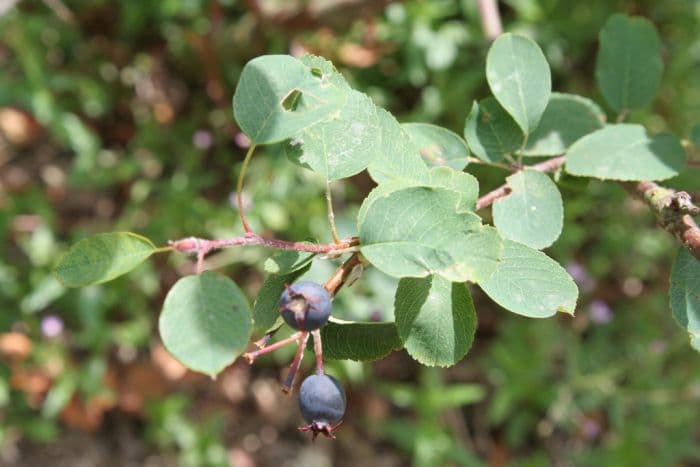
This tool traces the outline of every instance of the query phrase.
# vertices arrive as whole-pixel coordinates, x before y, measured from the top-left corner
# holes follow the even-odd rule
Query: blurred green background
[[[312,443],[295,429],[302,422],[294,399],[278,391],[290,353],[264,357],[252,367],[239,360],[215,381],[184,370],[161,346],[154,326],[165,294],[177,278],[192,271],[192,261],[181,256],[159,257],[110,284],[67,291],[50,275],[59,254],[81,237],[102,231],[133,230],[161,244],[183,236],[226,237],[242,233],[231,196],[245,149],[229,105],[239,73],[247,60],[265,53],[315,53],[331,59],[351,83],[404,121],[436,122],[460,133],[472,101],[488,94],[483,68],[487,47],[474,1],[270,0],[168,0],[158,1],[0,0],[0,466],[391,466],[700,465],[700,355],[690,350],[685,333],[672,319],[667,302],[668,275],[677,244],[657,227],[646,207],[613,184],[562,177],[566,214],[563,235],[548,252],[564,264],[582,289],[576,317],[533,320],[509,314],[481,295],[475,295],[479,324],[475,346],[461,363],[447,370],[421,368],[402,351],[372,364],[333,362],[329,369],[346,383],[349,411],[337,440]],[[686,139],[700,114],[700,3],[694,0],[644,1],[509,0],[500,3],[505,30],[531,35],[541,46],[552,66],[554,89],[601,99],[593,79],[597,34],[609,15],[617,12],[646,16],[658,27],[665,49],[665,76],[653,107],[630,117],[654,131],[671,131]],[[288,162],[278,147],[262,148],[251,163],[245,193],[252,225],[258,232],[286,239],[328,241],[323,180]],[[394,280],[370,269],[358,284],[338,295],[334,313],[360,321],[392,319]],[[253,299],[264,278],[262,263],[271,252],[256,247],[229,250],[209,258],[209,266],[232,276]],[[357,208],[373,183],[361,174],[333,186],[340,235],[352,235]],[[485,191],[503,182],[503,170],[470,166]],[[700,193],[700,172],[693,170],[667,184]],[[316,261],[309,277],[324,280],[336,266],[330,261]]]

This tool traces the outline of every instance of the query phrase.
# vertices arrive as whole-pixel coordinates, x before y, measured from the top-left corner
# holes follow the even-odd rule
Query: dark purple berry
[[[315,374],[308,377],[302,382],[299,395],[299,404],[302,415],[308,424],[299,428],[302,432],[312,431],[314,440],[320,432],[329,438],[335,438],[334,432],[342,422],[346,407],[346,399],[344,390],[338,381],[333,377],[325,374],[321,375]]]
[[[322,286],[316,283],[307,281],[300,281],[285,288],[279,300],[279,309],[285,322],[294,329],[305,331],[310,331],[318,329],[328,321],[331,311],[331,297],[327,290]]]

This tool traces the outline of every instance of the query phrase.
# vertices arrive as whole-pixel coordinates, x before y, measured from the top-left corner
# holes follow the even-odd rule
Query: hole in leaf
[[[283,99],[281,103],[284,110],[289,111],[294,111],[298,106],[302,92],[296,89],[294,89]]]

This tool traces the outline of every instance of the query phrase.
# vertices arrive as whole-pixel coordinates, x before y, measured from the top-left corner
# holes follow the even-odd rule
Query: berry
[[[299,428],[301,432],[312,431],[314,440],[320,432],[329,438],[335,438],[334,432],[342,422],[346,407],[346,400],[345,393],[341,385],[334,377],[324,374],[315,374],[306,378],[301,384],[299,396],[299,404],[302,415],[308,424]]]
[[[281,296],[279,302],[279,310],[287,324],[295,329],[305,331],[310,331],[318,329],[328,321],[331,311],[331,297],[327,290],[322,286],[314,282],[302,281],[286,287]]]

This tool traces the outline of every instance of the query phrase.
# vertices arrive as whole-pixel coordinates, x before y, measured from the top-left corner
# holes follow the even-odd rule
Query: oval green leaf
[[[61,257],[54,269],[55,276],[62,284],[68,287],[76,287],[107,282],[132,270],[152,255],[156,249],[152,242],[143,236],[128,232],[98,234],[81,240],[71,247],[68,252]]]
[[[605,120],[605,115],[598,105],[591,100],[577,95],[569,94],[553,93],[537,128],[529,137],[527,145],[523,151],[525,156],[552,156],[564,154],[573,143],[585,135],[602,128]]]
[[[243,68],[233,99],[234,116],[240,127],[254,144],[268,144],[278,142],[292,137],[301,131],[329,117],[344,106],[350,89],[339,74],[332,67],[329,62],[317,57],[313,59],[320,62],[312,64],[307,60],[307,64],[288,55],[264,55],[249,61]]]
[[[557,312],[574,313],[578,296],[578,289],[572,278],[558,263],[539,251],[509,240],[504,240],[504,249],[502,259],[493,275],[479,285],[490,298],[504,308],[514,313],[533,318],[542,318],[552,316]]]
[[[186,367],[214,377],[237,358],[247,348],[252,328],[252,323],[249,304],[245,296],[235,283],[228,278],[207,270],[202,274],[183,277],[173,286],[166,296],[159,321],[160,335],[167,350]]]
[[[533,170],[524,170],[506,178],[507,184],[510,189],[510,193],[494,202],[493,207],[494,224],[503,238],[519,242],[536,249],[542,249],[551,245],[560,235],[563,225],[563,205],[561,195],[555,183],[544,173]]]
[[[313,260],[315,253],[309,252],[290,250],[278,250],[264,262],[264,269],[269,273],[283,275],[289,274],[305,267]]]
[[[396,327],[393,322],[346,322],[331,318],[331,321],[321,328],[321,333],[324,359],[337,360],[371,361],[381,359],[393,352],[401,349],[402,345],[397,333]]]
[[[454,283],[438,276],[430,276],[426,278],[405,278],[400,281],[395,295],[395,320],[399,336],[408,353],[416,360],[424,365],[445,367],[454,365],[464,357],[473,343],[477,320],[474,306],[469,291],[464,283]]]
[[[424,277],[435,273],[455,282],[483,280],[493,272],[500,257],[501,241],[494,229],[482,226],[480,218],[470,210],[463,207],[463,194],[443,188],[415,186],[388,192],[381,190],[378,195],[368,197],[365,201],[369,207],[361,207],[359,222],[361,251],[367,260],[383,272],[394,277]]]
[[[464,135],[470,149],[479,159],[489,162],[501,162],[506,155],[510,155],[521,147],[524,138],[521,130],[513,119],[494,98],[487,98],[478,103],[474,102],[470,113],[465,124]]]
[[[330,181],[341,179],[354,175],[365,169],[374,158],[379,154],[381,141],[381,131],[377,109],[368,96],[352,89],[345,104],[337,116],[330,120],[318,123],[301,132],[286,145],[287,155],[291,160],[320,174]]]
[[[401,125],[417,148],[419,153],[425,162],[430,167],[449,167],[455,170],[462,171],[468,164],[469,150],[464,140],[453,132],[447,129],[436,125],[423,123],[405,123]]]
[[[700,262],[685,248],[680,248],[673,264],[670,281],[670,304],[673,315],[677,321],[689,334],[691,346],[696,350],[700,352]]]
[[[675,176],[685,166],[686,154],[678,138],[669,134],[660,134],[653,137],[649,136],[643,126],[634,124],[613,124],[605,127],[580,139],[572,145],[566,156],[565,171],[574,175],[625,181],[662,180]]]
[[[617,112],[639,108],[648,104],[654,97],[660,84],[663,70],[660,40],[653,24],[645,18],[616,14],[609,18],[599,35],[599,50],[596,63],[596,78],[603,95],[610,106]]]
[[[551,75],[549,66],[544,55],[539,47],[535,42],[528,38],[510,33],[506,33],[498,37],[489,50],[486,62],[486,75],[489,86],[494,96],[502,106],[512,117],[525,134],[531,134],[537,126],[549,100],[551,89]]]

